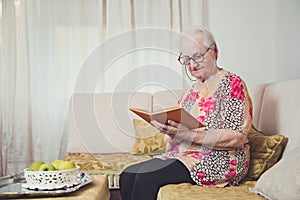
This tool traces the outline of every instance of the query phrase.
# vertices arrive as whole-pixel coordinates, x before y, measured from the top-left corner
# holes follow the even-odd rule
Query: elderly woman
[[[249,162],[249,148],[247,137],[247,132],[251,125],[252,104],[245,84],[240,77],[217,66],[218,50],[214,37],[208,30],[201,28],[190,32],[181,39],[181,51],[178,60],[183,66],[187,68],[192,76],[197,80],[190,88],[186,89],[179,102],[180,106],[189,112],[202,123],[205,125],[205,128],[191,129],[182,124],[169,120],[167,124],[162,124],[156,121],[152,121],[152,124],[165,134],[166,153],[148,161],[130,166],[123,171],[120,177],[120,189],[123,200],[144,199],[156,199],[159,188],[167,184],[189,183],[207,187],[223,187],[229,185],[237,185],[247,174]]]

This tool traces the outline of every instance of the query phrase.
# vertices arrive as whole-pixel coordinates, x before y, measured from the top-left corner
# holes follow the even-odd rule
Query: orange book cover
[[[150,113],[146,110],[137,108],[129,108],[129,110],[133,112],[142,118],[150,124],[151,120],[155,120],[161,123],[166,124],[167,124],[167,120],[172,120],[181,123],[185,125],[189,128],[192,129],[204,127],[205,125],[200,122],[184,109],[180,107],[173,107],[175,108],[170,108],[161,110],[156,112]]]

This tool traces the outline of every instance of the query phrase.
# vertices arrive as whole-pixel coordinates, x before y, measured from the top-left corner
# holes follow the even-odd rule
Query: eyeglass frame
[[[212,49],[213,44],[212,46],[211,44],[211,46],[207,48],[207,49],[204,53],[197,56],[198,57],[202,58],[201,61],[196,61],[194,57],[196,56],[187,56],[188,58],[189,63],[187,65],[184,61],[184,63],[181,63],[180,58],[182,58],[181,55],[182,55],[182,51],[178,57],[178,59],[177,59],[180,64],[185,66],[190,64],[190,62],[191,58],[194,62],[198,64],[204,61],[204,57],[207,52],[211,49]]]

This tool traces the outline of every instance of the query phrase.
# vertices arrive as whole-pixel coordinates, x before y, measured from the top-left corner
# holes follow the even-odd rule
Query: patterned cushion
[[[136,136],[136,140],[132,150],[131,153],[134,154],[143,154],[147,153],[156,152],[161,153],[165,151],[164,140],[164,134],[161,133],[155,128],[150,124],[145,121],[136,119],[134,119],[133,122]]]
[[[109,178],[109,188],[119,188],[119,174],[128,166],[151,159],[151,156],[147,155],[133,155],[129,153],[124,153],[102,154],[98,154],[78,153],[71,153],[63,160],[69,160],[75,162],[79,166],[82,171],[86,171],[90,174],[107,174]]]
[[[124,153],[102,154],[98,154],[78,153],[71,153],[64,159],[66,160],[70,160],[75,162],[80,168],[82,170],[88,171],[93,174],[98,174],[98,172],[109,171],[120,172],[128,166],[137,163],[150,159],[151,159],[151,156],[147,155],[132,155],[129,153]]]
[[[272,167],[280,158],[282,154],[287,142],[287,138],[280,134],[267,136],[263,133],[258,131],[252,126],[249,133],[248,134],[249,143],[251,148],[251,159],[248,173],[247,180],[257,180],[261,175],[263,173],[268,169]]]

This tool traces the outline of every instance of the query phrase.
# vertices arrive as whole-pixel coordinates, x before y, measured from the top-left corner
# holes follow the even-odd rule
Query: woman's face
[[[203,82],[208,79],[214,74],[217,72],[216,59],[216,53],[214,45],[210,47],[205,46],[204,47],[202,39],[198,36],[198,37],[191,38],[193,37],[192,35],[190,39],[186,38],[183,39],[181,45],[181,50],[182,54],[181,57],[183,57],[186,61],[186,65],[191,74],[191,75],[195,77]]]

